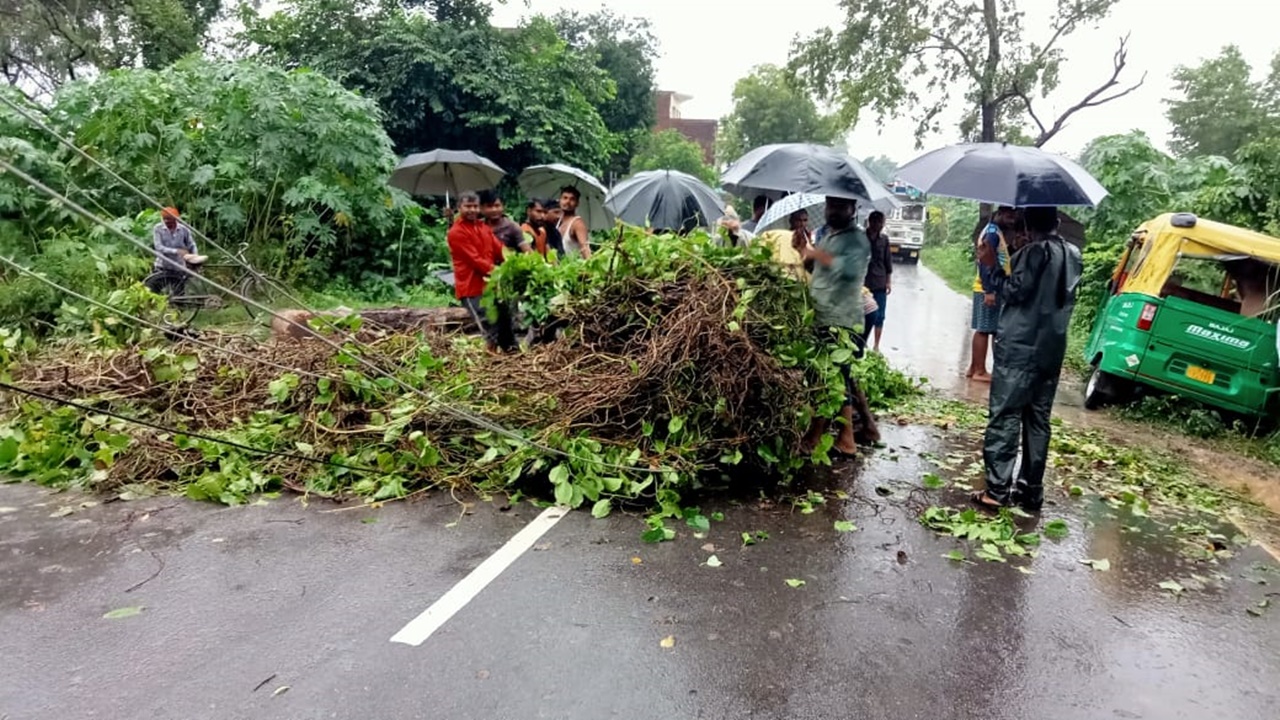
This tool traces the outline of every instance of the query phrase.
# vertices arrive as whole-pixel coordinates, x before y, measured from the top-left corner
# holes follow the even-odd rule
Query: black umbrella
[[[693,176],[675,170],[656,170],[638,173],[618,183],[607,195],[605,205],[619,219],[628,224],[659,229],[683,231],[702,226],[709,226],[724,214],[724,203],[714,190]]]
[[[1096,206],[1108,193],[1087,171],[1069,159],[1037,148],[995,143],[974,143],[950,146],[924,154],[899,169],[897,176],[927,193],[1015,207],[1048,206]]]
[[[747,153],[729,167],[721,177],[725,189],[741,197],[763,194],[769,196],[784,192],[838,197],[865,201],[874,204],[893,203],[893,194],[857,160],[831,147],[804,143],[785,143],[762,146]]]

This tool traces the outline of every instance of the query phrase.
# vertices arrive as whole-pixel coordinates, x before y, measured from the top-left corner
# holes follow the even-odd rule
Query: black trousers
[[[989,398],[989,420],[985,434],[983,451],[986,474],[987,493],[992,499],[1005,503],[1010,500],[1015,481],[1015,470],[1021,446],[1022,464],[1016,480],[1028,500],[1035,502],[1043,499],[1043,479],[1046,471],[1051,433],[1051,414],[1061,370],[1049,371],[1034,369],[1011,369],[997,363],[993,374]]]
[[[500,348],[506,350],[516,347],[516,343],[510,308],[503,304],[498,304],[498,320],[493,323],[488,322],[487,314],[480,304],[480,297],[461,298],[462,304],[468,311],[481,330],[487,341]]]

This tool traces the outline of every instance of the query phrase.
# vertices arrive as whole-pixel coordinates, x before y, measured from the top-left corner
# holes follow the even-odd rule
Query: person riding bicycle
[[[153,229],[153,243],[156,254],[154,268],[156,280],[151,284],[157,286],[149,288],[154,292],[161,292],[166,284],[170,288],[170,294],[181,294],[185,286],[188,276],[179,260],[188,266],[199,266],[207,260],[206,256],[199,255],[189,227],[179,222],[179,211],[173,207],[165,207],[162,211],[162,220]]]

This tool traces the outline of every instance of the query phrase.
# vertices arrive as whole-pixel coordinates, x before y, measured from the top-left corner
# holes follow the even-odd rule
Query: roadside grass
[[[928,268],[944,280],[951,289],[967,298],[971,296],[975,272],[975,266],[970,247],[966,244],[954,244],[927,245],[921,253],[921,262]]]

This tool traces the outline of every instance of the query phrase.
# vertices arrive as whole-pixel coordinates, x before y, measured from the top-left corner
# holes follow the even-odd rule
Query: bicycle
[[[280,296],[280,281],[256,270],[245,256],[249,243],[242,243],[231,259],[235,262],[187,264],[190,275],[171,269],[156,269],[142,281],[150,290],[167,298],[167,310],[164,319],[167,324],[182,327],[189,326],[201,310],[217,310],[227,306],[226,293],[211,286],[204,276],[208,270],[217,270],[232,278],[231,282],[219,282],[223,286],[235,291],[230,300],[241,304],[252,322],[271,315],[267,312],[240,298],[248,298],[272,309]]]

